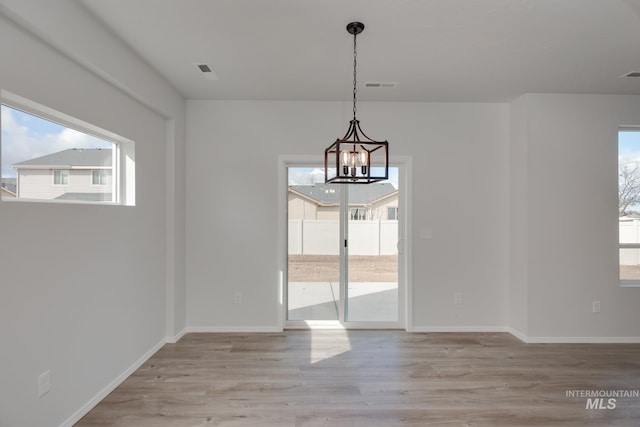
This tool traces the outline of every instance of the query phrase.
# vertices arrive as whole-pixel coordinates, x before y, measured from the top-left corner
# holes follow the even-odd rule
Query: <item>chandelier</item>
[[[325,150],[325,183],[352,184],[367,184],[388,179],[388,141],[375,141],[366,136],[360,126],[360,122],[356,119],[357,105],[357,35],[363,32],[365,24],[358,22],[353,22],[348,24],[346,28],[348,33],[353,35],[353,117],[344,138],[338,139]]]

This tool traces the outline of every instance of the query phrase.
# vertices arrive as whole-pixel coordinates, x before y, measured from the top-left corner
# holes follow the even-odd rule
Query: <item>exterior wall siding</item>
[[[318,207],[317,214],[317,218],[314,219],[323,220],[333,220],[337,221],[339,218],[339,206],[331,206],[329,207]]]
[[[318,209],[316,205],[308,200],[293,193],[289,192],[288,201],[289,219],[317,219],[317,213]]]
[[[297,219],[312,220],[332,220],[337,221],[339,218],[339,206],[318,206],[312,202],[289,191],[288,196],[288,218],[291,220]],[[388,207],[398,207],[398,195],[397,193],[389,197],[387,197],[375,202],[367,208],[367,220],[388,220]]]
[[[92,170],[88,169],[74,170],[69,170],[69,179],[67,185],[54,185],[53,170],[45,169],[20,169],[18,172],[18,197],[22,198],[39,199],[54,199],[66,193],[110,193],[112,188],[112,171],[107,169],[107,185],[92,185]]]

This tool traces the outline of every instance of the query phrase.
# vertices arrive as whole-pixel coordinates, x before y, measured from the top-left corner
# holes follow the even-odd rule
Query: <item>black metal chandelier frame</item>
[[[357,37],[364,29],[364,24],[357,22],[348,23],[346,28],[348,33],[353,35],[354,39],[353,68],[353,117],[344,138],[338,139],[325,150],[325,183],[350,184],[367,184],[388,179],[389,160],[388,149],[388,141],[376,141],[368,137],[361,129],[359,121],[356,117],[357,105]],[[329,171],[335,168],[335,175],[330,176]],[[381,169],[383,173],[376,173]]]

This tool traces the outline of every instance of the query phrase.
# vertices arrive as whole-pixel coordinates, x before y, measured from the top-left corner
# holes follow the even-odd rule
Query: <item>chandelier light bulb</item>
[[[351,156],[349,152],[347,151],[342,151],[341,154],[341,164],[343,168],[343,174],[345,175],[349,173],[349,168],[351,164],[350,160]]]
[[[358,153],[358,161],[359,165],[361,168],[361,172],[364,176],[365,175],[367,174],[368,160],[368,154],[367,152],[363,150]]]

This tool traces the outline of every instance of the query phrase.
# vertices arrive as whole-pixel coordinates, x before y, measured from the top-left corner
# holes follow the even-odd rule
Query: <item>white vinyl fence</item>
[[[340,235],[339,221],[334,220],[307,220],[297,219],[288,221],[288,254],[293,255],[339,255]],[[349,255],[397,255],[398,222],[393,220],[372,220],[370,221],[349,221]]]
[[[619,239],[620,243],[640,243],[640,219],[631,219],[621,218],[619,221]],[[640,265],[640,249],[630,249],[626,248],[624,249],[620,249],[620,265]]]

